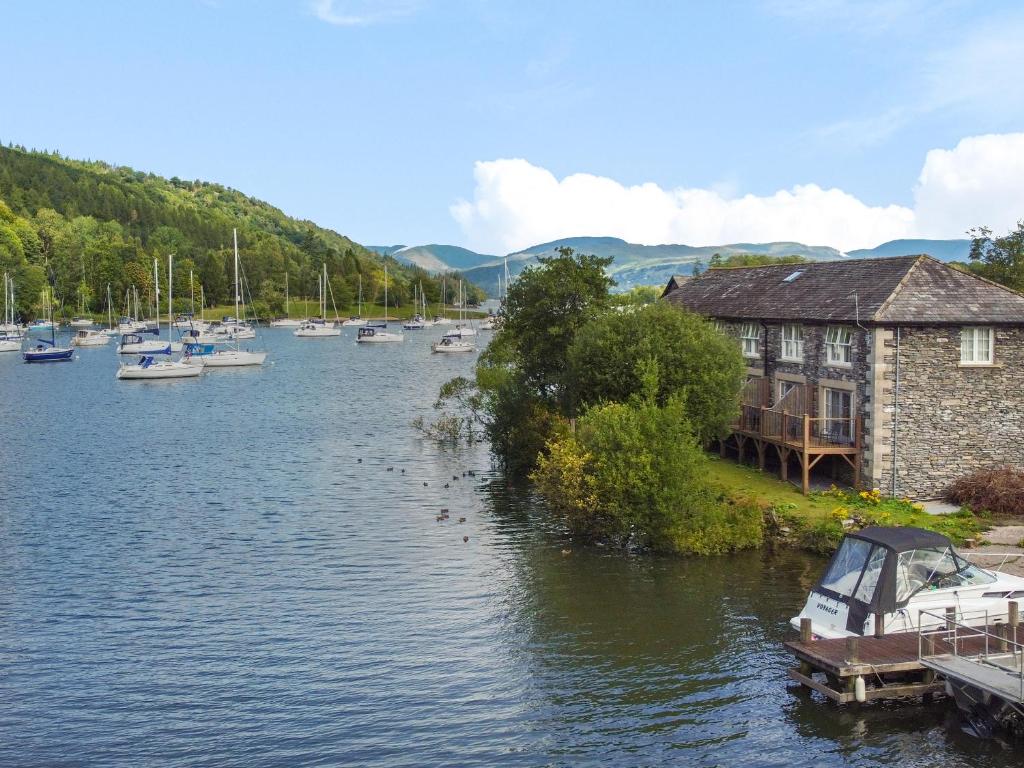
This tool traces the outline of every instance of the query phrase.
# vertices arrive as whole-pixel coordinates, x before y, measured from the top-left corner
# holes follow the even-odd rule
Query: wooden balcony
[[[805,385],[793,389],[778,403],[771,407],[767,404],[769,391],[765,380],[757,379],[750,382],[745,390],[739,418],[733,426],[730,438],[734,442],[739,462],[743,461],[747,444],[752,445],[757,452],[759,468],[764,471],[766,452],[773,447],[779,458],[781,479],[788,481],[788,461],[795,454],[801,465],[803,494],[810,491],[810,472],[824,456],[839,456],[852,467],[855,487],[859,487],[862,440],[862,424],[859,415],[842,418],[813,416],[813,390]],[[728,437],[719,446],[724,457],[727,448]],[[797,412],[790,412],[787,407],[793,407]]]

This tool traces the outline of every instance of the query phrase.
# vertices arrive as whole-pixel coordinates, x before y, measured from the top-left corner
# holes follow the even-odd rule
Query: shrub
[[[636,545],[657,551],[702,554],[713,554],[760,545],[762,538],[762,513],[755,503],[731,500],[706,482],[707,458],[699,446],[685,413],[681,398],[673,398],[662,408],[650,398],[625,404],[614,403],[592,408],[580,419],[577,432],[551,440],[532,477],[550,506],[563,517],[572,532],[586,539]]]
[[[948,496],[951,501],[978,511],[986,511],[997,515],[1024,516],[1024,472],[1010,467],[1001,467],[993,469],[978,471],[957,480],[949,490]]]

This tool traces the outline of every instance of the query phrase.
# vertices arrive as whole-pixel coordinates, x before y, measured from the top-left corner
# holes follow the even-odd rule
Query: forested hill
[[[272,312],[280,307],[287,272],[292,296],[315,295],[319,271],[326,262],[337,307],[353,303],[361,276],[365,301],[382,301],[383,258],[337,232],[291,217],[269,204],[215,183],[163,177],[101,162],[69,160],[56,154],[0,145],[0,209],[0,269],[14,274],[19,311],[26,317],[35,311],[47,266],[55,280],[57,296],[66,304],[77,306],[83,293],[89,309],[97,312],[105,305],[106,285],[110,282],[116,305],[131,283],[148,292],[153,258],[175,253],[175,291],[180,298],[188,295],[188,271],[193,270],[196,286],[203,284],[208,304],[227,302],[230,296],[232,227],[239,229],[239,246],[250,292]],[[388,259],[390,303],[409,304],[414,286],[422,282],[429,302],[439,301],[440,283],[423,271]]]

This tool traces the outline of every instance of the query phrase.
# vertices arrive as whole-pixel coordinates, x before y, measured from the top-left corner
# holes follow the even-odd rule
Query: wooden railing
[[[736,431],[752,433],[765,439],[811,450],[823,448],[835,449],[846,448],[853,452],[859,449],[861,442],[861,421],[859,416],[836,418],[791,414],[762,406],[743,404],[738,422],[734,427]]]

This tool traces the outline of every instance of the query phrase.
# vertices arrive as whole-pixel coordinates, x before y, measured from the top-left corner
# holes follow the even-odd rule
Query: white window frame
[[[782,350],[781,359],[786,361],[799,362],[803,362],[803,329],[801,325],[797,324],[784,324],[782,327]]]
[[[852,329],[847,326],[827,326],[825,336],[826,361],[828,365],[847,366],[852,366],[852,346],[853,336]]]
[[[964,326],[961,330],[961,353],[960,364],[967,366],[989,366],[994,364],[994,328],[985,326]]]
[[[741,327],[740,337],[742,346],[742,352],[745,357],[752,358],[758,358],[760,355],[760,327],[758,323],[743,323]]]
[[[822,414],[825,419],[825,428],[829,433],[838,434],[847,439],[853,439],[853,422],[855,415],[855,395],[852,391],[835,387],[824,386],[822,390],[823,410]],[[835,413],[832,394],[837,395],[841,404],[844,398],[849,398],[849,413]]]

